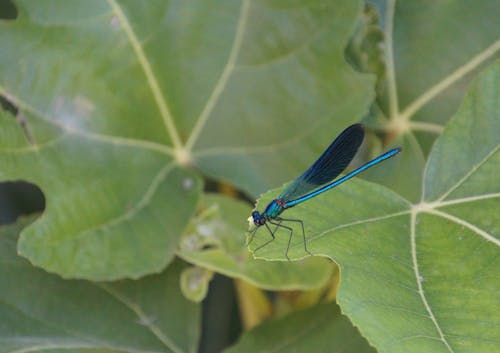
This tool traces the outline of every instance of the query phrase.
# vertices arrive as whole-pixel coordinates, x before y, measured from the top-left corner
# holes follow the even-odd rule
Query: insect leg
[[[275,240],[275,236],[273,232],[270,227],[269,227],[267,223],[264,223],[264,224],[268,230],[272,238],[264,243],[264,244],[259,245],[258,247],[253,250],[254,254],[260,249],[262,248],[274,240]]]
[[[281,220],[277,223],[279,224],[276,224],[275,229],[274,227],[273,233],[276,234],[276,232],[282,221]]]
[[[259,227],[255,227],[255,229],[251,232],[250,239],[246,245],[249,246],[252,242],[254,238],[254,236],[258,228]]]
[[[283,221],[295,222],[300,223],[302,230],[303,239],[304,249],[309,255],[313,256],[313,255],[307,248],[307,244],[305,234],[304,225],[302,220],[294,219],[287,219],[279,217],[275,218],[280,221],[280,224]]]
[[[286,229],[290,231],[290,235],[288,241],[287,248],[285,253],[285,257],[290,261],[290,259],[288,256],[288,252],[291,242],[291,240],[293,236],[293,229],[290,227],[281,224],[282,219],[279,219],[280,222],[278,223],[272,222],[274,221],[269,220],[270,223],[277,226],[277,227],[281,227]]]

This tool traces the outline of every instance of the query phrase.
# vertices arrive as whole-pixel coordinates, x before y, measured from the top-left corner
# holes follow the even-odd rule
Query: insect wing
[[[319,187],[329,182],[338,176],[347,167],[354,157],[358,150],[364,138],[364,127],[360,124],[354,124],[345,129],[331,144],[315,162],[301,175],[292,182],[282,193],[279,197],[285,201],[298,198]]]

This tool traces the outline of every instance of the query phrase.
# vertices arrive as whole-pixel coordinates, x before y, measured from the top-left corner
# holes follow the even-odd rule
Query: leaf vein
[[[164,181],[170,171],[175,167],[175,163],[171,162],[164,166],[160,171],[153,179],[141,200],[133,207],[129,210],[123,214],[93,227],[86,229],[81,231],[75,235],[69,238],[65,238],[57,240],[52,242],[52,244],[59,242],[68,240],[73,241],[76,239],[80,238],[91,232],[114,226],[122,222],[131,218],[138,212],[142,209],[150,202],[160,183]]]
[[[489,194],[485,194],[467,197],[449,200],[448,201],[434,202],[429,204],[430,207],[443,207],[456,204],[472,202],[490,199],[500,197],[500,193],[493,193]]]
[[[235,67],[237,58],[239,54],[242,44],[248,15],[248,11],[250,4],[250,0],[243,0],[241,5],[240,14],[236,31],[231,50],[226,64],[214,88],[201,113],[197,120],[191,133],[186,143],[186,150],[190,151],[193,147],[202,131],[203,128],[207,122],[210,115],[218,101],[221,95],[225,89],[229,79]]]
[[[310,35],[310,36],[307,40],[281,55],[274,57],[269,60],[258,63],[252,64],[237,65],[234,69],[240,71],[246,70],[250,70],[261,69],[267,66],[273,65],[273,64],[284,61],[298,54],[307,48],[312,44],[318,40],[331,27],[331,23],[327,23]]]
[[[447,219],[453,222],[466,227],[482,237],[486,240],[493,243],[498,246],[500,246],[500,240],[496,239],[493,235],[491,235],[485,231],[474,225],[462,219],[452,215],[438,210],[432,209],[425,209],[424,212],[436,215]]]
[[[472,167],[470,171],[465,174],[462,178],[440,197],[436,201],[439,202],[446,198],[449,195],[456,189],[461,185],[473,174],[485,163],[486,163],[489,158],[493,156],[495,152],[499,149],[500,145],[499,143],[495,148],[494,148],[488,153],[485,156],[480,162]]]
[[[426,122],[418,121],[410,121],[409,124],[409,128],[413,131],[419,131],[438,134],[438,135],[441,134],[444,128],[443,126],[435,123]]]
[[[457,81],[476,68],[486,60],[494,55],[500,48],[500,40],[499,40],[474,57],[468,62],[459,68],[432,87],[411,103],[400,113],[400,118],[403,120],[408,120],[420,109],[426,104],[437,96],[443,91]]]
[[[309,238],[308,241],[309,242],[318,238],[320,238],[326,234],[337,230],[366,223],[370,223],[387,219],[403,215],[409,214],[411,210],[404,210],[406,211],[402,211],[382,216],[365,219],[352,222],[336,226],[326,230],[313,237]]]
[[[102,283],[94,283],[96,287],[100,288],[107,293],[113,297],[134,313],[135,313],[141,322],[148,322],[143,326],[146,326],[165,346],[171,350],[176,353],[183,353],[182,349],[176,345],[174,341],[164,333],[155,325],[151,321],[146,313],[142,310],[141,306],[136,303],[129,298],[124,295],[113,289],[109,285]]]
[[[311,123],[308,128],[302,129],[301,133],[294,136],[288,139],[279,142],[261,146],[244,146],[238,147],[234,146],[220,147],[216,147],[208,148],[194,153],[197,158],[207,156],[212,156],[234,154],[253,154],[271,152],[284,147],[289,146],[295,143],[300,142],[304,139],[314,134],[321,126],[325,125],[325,123]]]
[[[176,149],[182,149],[182,143],[172,117],[171,113],[152,68],[142,46],[133,30],[131,25],[118,3],[114,0],[107,0],[114,13],[120,21],[123,29],[132,47],[143,70],[150,88],[163,120],[167,133]]]
[[[44,113],[31,106],[27,103],[9,93],[0,85],[0,95],[7,95],[12,102],[21,109],[30,113],[42,120],[62,130],[63,133],[72,134],[76,134],[92,140],[94,140],[116,144],[116,145],[133,146],[156,151],[173,156],[174,152],[172,148],[168,146],[154,142],[143,140],[134,139],[117,136],[94,133],[73,128],[71,128],[51,118]],[[34,143],[31,148],[34,150],[38,149],[45,144],[38,144]]]
[[[440,339],[443,343],[450,353],[455,353],[447,341],[440,326],[437,321],[427,300],[424,292],[418,266],[416,244],[416,220],[417,212],[414,210],[412,210],[410,220],[410,231],[411,253],[414,269],[415,278],[417,283],[418,288],[418,292],[420,296],[426,310],[438,333]]]

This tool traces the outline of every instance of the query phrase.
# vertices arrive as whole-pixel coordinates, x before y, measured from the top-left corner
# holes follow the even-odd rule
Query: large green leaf
[[[79,280],[65,280],[33,267],[25,260],[16,255],[16,239],[21,227],[18,225],[0,228],[0,352],[28,351],[33,352],[136,352],[143,351],[154,352],[196,352],[200,333],[200,306],[184,299],[179,287],[179,273],[186,266],[176,261],[162,274],[148,276],[138,281],[127,280],[111,283],[96,283]]]
[[[0,179],[27,179],[39,185],[46,194],[46,210],[39,220],[25,229],[19,241],[19,252],[35,264],[66,277],[79,277],[101,279],[108,279],[126,276],[137,277],[149,272],[162,270],[173,258],[179,237],[193,212],[200,188],[194,186],[197,178],[192,173],[179,169],[174,162],[163,155],[139,148],[101,141],[91,141],[78,134],[62,133],[47,142],[31,145],[22,136],[14,119],[0,112],[0,166]],[[168,199],[179,199],[184,201],[176,206]]]
[[[303,1],[262,0],[244,2],[241,14],[245,21],[241,30],[241,49],[234,63],[230,61],[226,67],[228,79],[217,81],[216,88],[225,89],[219,98],[216,90],[207,103],[217,102],[213,112],[207,120],[204,132],[200,134],[193,145],[195,161],[204,171],[220,178],[226,179],[256,195],[302,171],[332,139],[335,133],[365,114],[373,97],[373,77],[357,74],[345,61],[344,50],[357,16],[361,10],[359,1]],[[198,124],[203,124],[206,120],[200,119]]]
[[[163,269],[173,258],[175,246],[193,211],[200,188],[198,177],[184,168],[195,164],[203,173],[228,180],[255,195],[301,171],[331,139],[334,132],[364,115],[371,101],[373,78],[355,72],[344,60],[343,51],[360,9],[359,1],[221,1],[208,3],[202,0],[152,1],[86,1],[84,5],[74,2],[48,1],[40,2],[15,0],[20,15],[16,20],[0,21],[0,94],[20,109],[16,120],[26,122],[17,127],[7,116],[2,116],[0,163],[0,180],[22,179],[38,184],[46,196],[47,207],[42,217],[22,233],[19,251],[37,265],[67,277],[98,279],[136,277]],[[293,159],[283,157],[283,151],[294,155]]]
[[[237,344],[225,351],[225,353],[268,352],[278,352],[283,353],[287,352],[344,353],[374,353],[375,351],[352,325],[346,317],[341,315],[339,308],[336,304],[325,304],[294,313],[280,319],[263,324],[244,334]]]
[[[270,290],[292,290],[317,288],[325,285],[331,276],[334,264],[329,260],[318,258],[309,258],[299,262],[270,262],[254,259],[247,249],[245,236],[235,237],[248,227],[245,219],[251,214],[251,207],[244,203],[227,197],[214,195],[205,195],[201,203],[201,214],[196,217],[181,240],[178,255],[185,260],[197,265],[223,274],[230,277],[239,278],[251,283],[258,287]]]
[[[500,305],[500,248],[500,234],[498,212],[500,208],[500,187],[498,180],[500,161],[499,143],[500,129],[499,113],[500,61],[490,68],[476,80],[457,113],[448,124],[434,146],[427,164],[423,187],[423,199],[418,203],[412,204],[386,188],[359,180],[355,180],[286,211],[286,217],[304,219],[308,238],[308,247],[313,253],[330,257],[340,264],[342,277],[338,299],[343,311],[358,326],[365,337],[381,352],[468,352],[500,352],[500,317],[497,312]],[[279,232],[275,241],[255,254],[260,257],[283,260],[288,234]],[[289,253],[292,257],[305,256],[301,236],[297,236]],[[276,191],[267,194],[258,202],[259,209],[277,195]],[[266,241],[268,236],[265,230],[258,232],[259,240],[252,244],[253,248]]]
[[[402,145],[406,151],[398,160],[392,161],[388,167],[393,173],[378,169],[367,172],[366,178],[388,186],[415,203],[420,197],[425,159],[435,138],[441,133],[443,126],[456,111],[470,82],[481,69],[500,56],[500,22],[497,15],[500,10],[500,3],[495,0],[487,0],[476,2],[465,0],[446,2],[427,0],[423,1],[368,0],[375,3],[380,13],[381,24],[385,39],[383,44],[384,52],[385,70],[378,70],[380,83],[376,101],[378,110],[375,115],[380,119],[372,126],[375,130],[388,132],[387,140],[394,145]],[[379,39],[374,37],[371,31],[368,36],[367,42]],[[364,65],[363,70],[374,71],[371,67]]]

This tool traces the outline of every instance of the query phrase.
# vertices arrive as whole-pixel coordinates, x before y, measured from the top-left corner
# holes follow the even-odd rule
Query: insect
[[[334,180],[345,169],[355,156],[364,138],[364,127],[360,124],[354,124],[345,129],[331,144],[323,153],[303,174],[298,177],[275,199],[269,203],[263,212],[253,211],[249,219],[256,226],[251,234],[249,244],[252,242],[257,229],[262,226],[266,227],[272,238],[255,248],[254,253],[274,240],[276,231],[281,227],[290,233],[285,256],[289,261],[288,252],[293,235],[293,228],[282,222],[294,222],[300,224],[303,238],[304,249],[308,254],[313,255],[307,248],[303,221],[298,219],[288,219],[280,216],[285,210],[295,206],[339,185],[367,169],[379,163],[396,155],[401,151],[400,147],[392,149],[338,179]],[[269,225],[274,225],[274,231]]]

